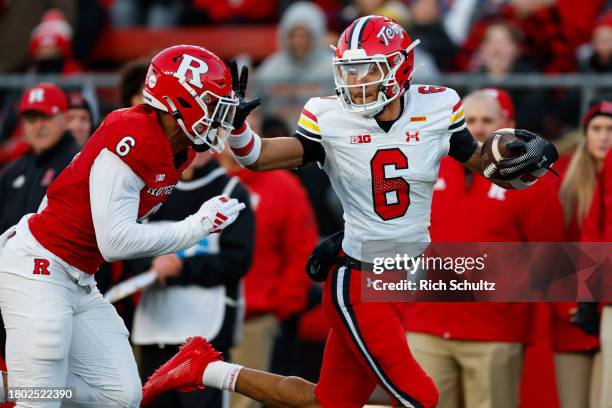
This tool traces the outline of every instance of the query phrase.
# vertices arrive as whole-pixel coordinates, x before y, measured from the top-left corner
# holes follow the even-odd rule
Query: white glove
[[[201,223],[204,228],[209,234],[219,232],[228,226],[236,220],[240,211],[246,207],[244,203],[240,203],[238,200],[231,198],[226,195],[219,195],[206,201],[194,215]]]

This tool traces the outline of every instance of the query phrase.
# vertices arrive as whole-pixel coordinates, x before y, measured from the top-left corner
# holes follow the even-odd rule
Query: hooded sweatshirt
[[[290,6],[282,16],[279,27],[279,50],[261,63],[256,75],[256,82],[257,92],[264,100],[263,106],[267,112],[279,113],[290,121],[297,118],[302,107],[309,98],[315,96],[330,95],[334,93],[334,86],[332,66],[333,51],[323,44],[323,37],[326,31],[326,18],[323,12],[316,4],[300,1]],[[295,26],[304,26],[311,32],[311,51],[298,61],[291,53],[289,49],[289,34]],[[291,109],[296,110],[295,118],[286,115]]]

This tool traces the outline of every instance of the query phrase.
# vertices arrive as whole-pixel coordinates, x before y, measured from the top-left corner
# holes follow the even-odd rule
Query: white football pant
[[[0,307],[7,334],[6,355],[10,387],[73,387],[74,399],[61,401],[18,401],[17,407],[138,407],[141,399],[141,384],[132,350],[128,340],[128,330],[112,305],[104,300],[90,276],[79,276],[74,269],[48,252],[23,228],[17,228],[17,235],[8,240],[4,248],[0,247]],[[49,275],[35,273],[34,259],[49,259]]]

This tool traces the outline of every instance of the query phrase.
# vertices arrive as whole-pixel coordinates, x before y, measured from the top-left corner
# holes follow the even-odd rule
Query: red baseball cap
[[[514,105],[511,97],[508,92],[502,89],[496,88],[484,88],[483,91],[495,98],[498,101],[502,114],[507,119],[515,120],[515,116]]]
[[[42,83],[29,88],[22,96],[20,101],[19,112],[21,114],[28,111],[37,111],[49,116],[52,116],[67,110],[68,102],[65,94],[57,85],[50,83]]]

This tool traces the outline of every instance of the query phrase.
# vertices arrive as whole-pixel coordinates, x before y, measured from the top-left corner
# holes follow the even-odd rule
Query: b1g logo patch
[[[350,136],[350,144],[364,144],[371,143],[372,140],[371,135],[367,134],[363,134],[365,135]]]
[[[50,263],[47,259],[37,258],[35,259],[34,260],[34,265],[33,274],[38,275],[50,275],[49,268]]]

